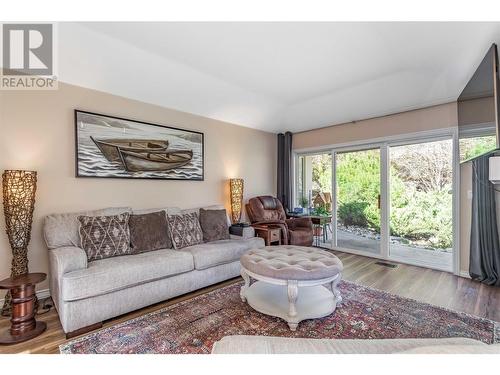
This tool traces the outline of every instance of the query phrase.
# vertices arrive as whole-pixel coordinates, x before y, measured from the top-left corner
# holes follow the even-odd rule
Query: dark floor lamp
[[[37,176],[37,172],[33,171],[13,170],[5,170],[2,176],[3,186],[3,200],[6,229],[13,256],[12,261],[11,276],[13,277],[28,273],[28,265],[27,250],[31,235],[31,230],[35,199]],[[11,298],[10,293],[7,293],[1,313],[3,315],[10,315],[11,305]]]

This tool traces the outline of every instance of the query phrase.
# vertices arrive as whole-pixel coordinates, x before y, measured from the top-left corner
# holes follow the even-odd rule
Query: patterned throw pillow
[[[203,234],[203,241],[208,242],[219,240],[225,240],[230,238],[226,210],[224,209],[217,210],[213,209],[206,210],[202,208],[200,210],[199,219]]]
[[[170,235],[174,249],[178,249],[202,243],[203,241],[203,233],[198,218],[198,214],[193,212],[193,213],[174,215],[167,215]]]
[[[131,254],[130,243],[130,236],[128,223],[130,214],[128,212],[113,216],[79,216],[78,220],[80,224],[79,231],[81,242],[81,246],[86,252],[88,261],[96,260],[118,256]]]

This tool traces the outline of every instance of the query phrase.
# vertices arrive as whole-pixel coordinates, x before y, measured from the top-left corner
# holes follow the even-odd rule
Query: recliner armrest
[[[305,218],[297,218],[287,219],[286,222],[287,225],[290,230],[299,229],[311,229],[311,231],[313,227],[311,218],[303,217]]]
[[[286,221],[276,220],[268,220],[266,221],[262,221],[254,222],[250,225],[253,226],[257,226],[274,225],[285,225],[286,227]]]

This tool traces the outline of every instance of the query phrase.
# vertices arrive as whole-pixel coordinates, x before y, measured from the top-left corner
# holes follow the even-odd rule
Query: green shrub
[[[368,206],[368,204],[364,202],[349,202],[345,203],[340,203],[338,210],[338,218],[344,226],[354,226],[367,227],[369,223],[367,218],[365,214],[365,210]]]
[[[439,190],[426,191],[419,191],[413,186],[404,182],[396,176],[392,176],[391,181],[391,193],[390,226],[391,235],[402,237],[415,241],[426,242],[428,247],[447,248],[452,247],[452,208],[451,201],[452,197],[449,193],[451,185],[447,186],[443,189]]]

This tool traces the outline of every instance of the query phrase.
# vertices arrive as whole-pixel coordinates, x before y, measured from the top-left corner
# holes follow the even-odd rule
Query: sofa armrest
[[[231,233],[230,236],[231,239],[245,239],[255,237],[255,230],[253,227],[250,226],[242,228],[242,232],[241,235],[239,235]]]
[[[312,230],[313,227],[311,218],[303,217],[305,218],[299,218],[287,219],[286,222],[290,230],[301,229],[308,229]]]
[[[50,257],[56,261],[50,266],[55,266],[55,270],[50,271],[56,271],[57,274],[61,276],[65,273],[71,272],[76,270],[83,269],[87,268],[87,256],[84,250],[78,247],[70,246],[62,247],[50,250]]]
[[[277,225],[285,225],[286,227],[286,221],[276,220],[265,220],[267,221],[262,221],[254,222],[250,225],[253,227],[258,226]]]
[[[49,250],[49,256],[50,274],[49,279],[51,296],[58,309],[61,304],[60,298],[61,294],[61,283],[63,275],[69,272],[87,268],[87,256],[84,250],[80,248],[72,246],[68,246],[64,247],[61,247]]]

